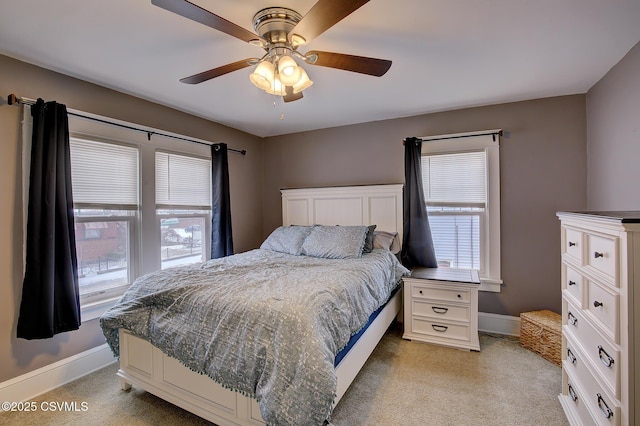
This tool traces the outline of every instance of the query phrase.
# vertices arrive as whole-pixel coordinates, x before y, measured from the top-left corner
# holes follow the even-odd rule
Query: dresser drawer
[[[604,387],[606,387],[607,391],[615,397],[620,399],[620,354],[618,350],[604,338],[585,320],[581,318],[580,333],[576,334],[570,329],[568,325],[565,325],[564,334],[566,338],[566,360],[574,364],[578,362],[588,363],[600,378]]]
[[[566,375],[566,380],[567,384],[566,391],[561,396],[574,414],[573,419],[577,418],[579,426],[587,426],[598,425],[592,414],[587,406],[588,402],[587,398],[584,393],[584,390],[574,374],[568,374],[568,370],[563,370],[563,374]]]
[[[615,342],[619,344],[619,335],[618,331],[619,319],[619,295],[610,289],[591,280],[588,280],[587,289],[587,294],[586,309],[595,320],[597,325],[603,329],[603,332]]]
[[[445,322],[433,321],[426,319],[414,317],[411,318],[412,326],[412,332],[437,337],[466,341],[470,340],[470,327],[465,325],[453,324]]]
[[[586,233],[587,258],[585,263],[591,267],[611,278],[613,284],[619,287],[617,273],[618,239],[614,237],[609,237]]]
[[[470,291],[466,290],[449,289],[445,288],[441,285],[437,287],[430,287],[426,285],[412,284],[411,287],[411,296],[418,298],[426,298],[441,301],[453,301],[469,303],[470,301]]]
[[[574,259],[580,264],[582,264],[582,232],[571,228],[563,228],[565,234],[565,238],[563,250],[563,253]]]
[[[565,359],[563,366],[569,377],[573,377],[573,381],[575,389],[582,398],[587,408],[591,413],[592,417],[596,420],[597,424],[616,426],[620,425],[620,408],[619,401],[610,396],[600,385],[584,363],[578,362],[574,365]]]
[[[461,306],[439,303],[434,303],[429,301],[418,299],[412,299],[412,313],[415,315],[432,318],[439,320],[452,320],[466,322],[470,321],[470,306]]]
[[[583,307],[585,290],[584,291],[585,283],[584,278],[580,273],[570,266],[566,264],[563,264],[564,275],[563,273],[564,280],[562,284],[562,288],[574,299],[573,302],[577,304],[579,307]]]

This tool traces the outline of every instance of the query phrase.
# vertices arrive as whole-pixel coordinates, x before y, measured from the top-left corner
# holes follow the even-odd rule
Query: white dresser
[[[635,289],[635,275],[640,286],[640,212],[594,212],[586,213],[558,212],[561,222],[562,266],[562,363],[563,385],[559,399],[571,425],[607,425],[632,426],[640,423],[640,305],[640,289]]]
[[[403,338],[470,350],[480,350],[478,331],[478,295],[479,279],[476,271],[462,270],[443,268],[414,268],[410,277],[404,279],[404,331]]]

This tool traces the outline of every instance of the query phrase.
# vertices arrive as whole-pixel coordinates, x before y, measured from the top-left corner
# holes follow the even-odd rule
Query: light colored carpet
[[[516,340],[481,334],[481,352],[468,352],[416,342],[405,341],[401,337],[401,330],[396,326],[389,330],[333,413],[332,423],[337,426],[366,425],[404,426],[417,425],[457,426],[464,425],[509,425],[563,426],[568,424],[557,398],[561,388],[561,369],[535,354],[521,347]],[[121,390],[115,373],[117,368],[115,364],[34,399],[37,405],[49,401],[76,402],[79,412],[44,412],[0,413],[0,425],[210,425],[206,421],[147,393],[134,388],[127,392]],[[86,411],[82,411],[82,402],[86,402]]]

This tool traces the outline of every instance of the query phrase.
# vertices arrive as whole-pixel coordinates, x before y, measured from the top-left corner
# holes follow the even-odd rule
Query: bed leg
[[[126,382],[126,380],[121,378],[120,381],[120,385],[122,390],[124,391],[128,391],[130,390],[132,386],[130,383]]]

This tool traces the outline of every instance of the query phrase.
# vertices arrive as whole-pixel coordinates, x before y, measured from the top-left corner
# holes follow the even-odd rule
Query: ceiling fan
[[[182,83],[197,84],[252,65],[257,65],[256,69],[249,75],[253,84],[271,94],[282,96],[286,103],[303,98],[302,91],[313,84],[304,69],[295,62],[294,57],[308,64],[322,66],[380,77],[388,71],[392,62],[387,60],[330,52],[312,50],[302,54],[298,49],[333,26],[370,0],[318,0],[304,17],[294,10],[282,7],[271,7],[260,10],[253,17],[254,32],[249,31],[187,0],[151,0],[152,4],[220,31],[263,49],[266,53],[261,58],[247,58],[181,79]]]

